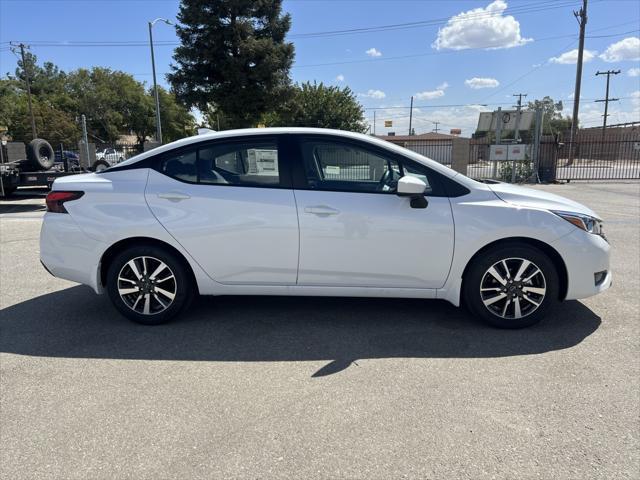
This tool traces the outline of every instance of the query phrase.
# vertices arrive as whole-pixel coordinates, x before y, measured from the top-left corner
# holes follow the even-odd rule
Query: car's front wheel
[[[503,244],[484,252],[473,260],[465,276],[463,286],[463,301],[472,313],[492,325],[502,328],[521,328],[533,325],[543,319],[549,308],[559,301],[559,278],[554,264],[545,253],[534,247],[523,244]]]
[[[107,275],[107,289],[114,306],[126,317],[136,322],[149,325],[165,323],[177,315],[188,305],[193,293],[192,281],[183,262],[170,252],[156,246],[140,246],[129,248],[117,255],[110,264]]]

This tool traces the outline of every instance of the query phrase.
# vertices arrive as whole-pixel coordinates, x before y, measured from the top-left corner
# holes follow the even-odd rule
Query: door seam
[[[298,253],[296,273],[296,278],[295,285],[298,285],[299,274],[300,268],[300,263],[301,241],[301,232],[299,216],[299,209],[297,200],[294,189],[291,190],[293,195],[295,206],[297,223],[298,227]]]

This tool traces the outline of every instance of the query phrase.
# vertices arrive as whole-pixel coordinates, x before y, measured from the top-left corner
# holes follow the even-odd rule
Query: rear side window
[[[199,182],[209,184],[221,184],[263,186],[279,186],[280,180],[278,150],[276,142],[257,142],[218,144],[199,149]]]
[[[255,186],[277,187],[281,185],[280,166],[278,151],[277,140],[265,139],[261,139],[254,141],[238,141],[206,145],[165,155],[160,161],[157,168],[161,173],[181,181],[212,185]]]
[[[169,156],[162,160],[160,166],[160,171],[166,175],[176,179],[188,182],[197,182],[197,150],[192,150]]]

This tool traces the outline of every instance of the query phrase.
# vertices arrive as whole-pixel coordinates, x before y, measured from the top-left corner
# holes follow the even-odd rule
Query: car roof
[[[248,136],[286,134],[313,134],[337,137],[362,141],[411,158],[430,167],[447,176],[453,177],[459,174],[455,171],[415,152],[370,135],[354,132],[334,129],[299,127],[270,127],[268,128],[254,128],[227,130],[218,132],[214,131],[181,139],[139,154],[119,164],[118,167],[130,165],[156,155],[178,148],[212,140]]]

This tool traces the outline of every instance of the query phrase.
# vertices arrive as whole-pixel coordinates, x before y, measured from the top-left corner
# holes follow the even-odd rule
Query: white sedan
[[[585,206],[559,196],[506,184],[485,184],[470,179],[420,155],[387,142],[356,133],[320,129],[282,128],[236,130],[190,137],[141,154],[103,172],[59,178],[53,183],[41,232],[41,261],[54,276],[89,285],[97,294],[107,291],[116,308],[129,319],[146,324],[161,324],[185,310],[194,295],[278,295],[437,298],[468,307],[474,315],[496,326],[516,329],[541,321],[548,309],[563,300],[590,297],[610,287],[609,245],[598,215]]]

